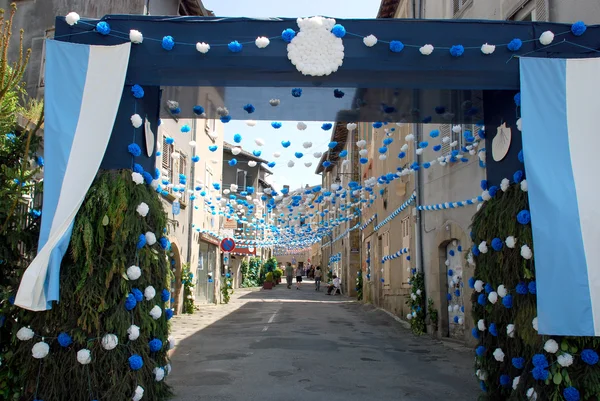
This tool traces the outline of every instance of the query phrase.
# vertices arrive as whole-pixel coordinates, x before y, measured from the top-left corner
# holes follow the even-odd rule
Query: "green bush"
[[[272,284],[273,280],[273,274],[272,272],[268,272],[265,277],[265,282],[271,282]]]
[[[283,275],[283,270],[282,270],[278,268],[274,270],[273,273],[275,279],[281,279],[281,278]]]
[[[407,317],[409,320],[413,334],[420,335],[425,333],[425,320],[426,316],[424,296],[425,296],[424,281],[424,277],[423,273],[417,273],[413,268],[411,277],[409,280],[409,284],[411,285],[411,289],[409,297],[405,303],[410,307],[410,311]]]
[[[242,279],[241,288],[247,288],[256,287],[261,285],[260,276],[260,264],[259,266],[260,259],[256,258],[251,258],[249,263],[249,261],[245,259],[241,262]]]
[[[182,279],[181,279],[184,290],[183,313],[188,314],[193,314],[195,310],[195,296],[193,292],[193,288],[195,287],[194,280],[194,276],[191,272],[188,264],[184,264],[182,271]]]

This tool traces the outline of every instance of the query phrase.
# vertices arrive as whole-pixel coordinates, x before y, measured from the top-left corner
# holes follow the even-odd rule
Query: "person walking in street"
[[[320,291],[320,285],[322,276],[322,272],[320,266],[317,266],[315,272],[314,270],[315,288],[316,291]]]
[[[286,279],[287,283],[287,288],[290,289],[291,289],[293,277],[294,270],[290,262],[287,262],[287,264],[285,268]]]
[[[334,295],[336,295],[339,289],[340,285],[340,279],[334,273],[333,277],[333,281],[328,287],[327,295],[331,295],[332,291],[333,291]]]
[[[296,270],[296,289],[298,290],[300,289],[300,285],[302,282],[302,276],[303,274],[302,269],[303,269],[302,267],[298,267]]]

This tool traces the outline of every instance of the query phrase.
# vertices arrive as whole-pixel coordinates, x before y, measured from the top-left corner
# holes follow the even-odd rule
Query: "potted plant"
[[[277,284],[281,283],[281,279],[283,274],[283,271],[280,269],[278,268],[274,270],[273,274],[275,282],[275,284]]]
[[[263,283],[263,289],[269,289],[269,290],[273,288],[273,274],[272,272],[268,272],[265,277],[265,279]]]
[[[438,328],[438,313],[437,309],[435,309],[432,298],[428,298],[428,308],[427,306],[428,314],[428,319],[427,330],[431,335],[432,337],[436,337]]]

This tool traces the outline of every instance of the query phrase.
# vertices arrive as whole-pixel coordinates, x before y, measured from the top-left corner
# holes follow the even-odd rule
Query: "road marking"
[[[268,324],[274,323],[273,322],[279,310],[276,310],[270,318],[269,317]],[[262,332],[266,332],[267,331],[269,326],[267,325],[265,325],[262,330]]]

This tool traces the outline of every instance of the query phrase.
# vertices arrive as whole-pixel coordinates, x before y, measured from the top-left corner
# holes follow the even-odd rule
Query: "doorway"
[[[198,264],[196,270],[196,300],[200,303],[214,303],[214,275],[216,264],[216,248],[214,245],[201,241],[199,242],[199,251]]]

